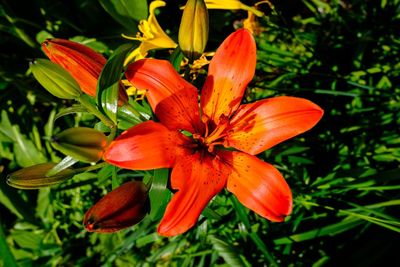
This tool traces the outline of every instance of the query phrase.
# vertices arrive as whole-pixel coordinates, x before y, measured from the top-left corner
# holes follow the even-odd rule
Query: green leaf
[[[213,210],[208,207],[207,207],[203,210],[202,215],[209,219],[220,220],[222,219],[222,216],[220,214]]]
[[[150,213],[150,217],[153,221],[157,221],[161,218],[168,203],[171,197],[171,192],[167,189],[168,177],[169,173],[168,169],[155,169],[154,172],[153,181],[149,193],[151,209]]]
[[[46,157],[41,153],[31,140],[28,140],[25,136],[21,134],[19,127],[16,125],[12,125],[8,117],[7,113],[3,110],[1,114],[0,131],[2,134],[6,136],[13,141],[13,147],[16,160],[19,166],[26,167],[45,162],[47,161]]]
[[[133,44],[124,44],[117,48],[108,60],[103,69],[100,75],[97,86],[97,93],[96,98],[99,106],[110,119],[115,123],[117,122],[118,96],[119,89],[120,85],[120,80],[121,74],[123,67],[124,61],[127,54],[133,48]]]
[[[69,107],[65,108],[61,110],[61,111],[57,113],[54,119],[54,121],[55,121],[60,118],[67,115],[72,114],[78,113],[87,112],[87,109],[81,105],[77,104],[76,104]]]
[[[129,107],[128,105],[124,105],[118,108],[118,117],[119,121],[118,128],[121,129],[127,129],[143,121],[138,115],[137,113],[132,112],[132,109],[136,109],[133,107]],[[137,111],[141,116],[146,118],[147,119],[151,118],[148,115],[143,113],[138,110]]]
[[[181,63],[184,57],[184,55],[181,50],[179,46],[173,51],[173,52],[169,60],[173,66],[175,70],[179,72],[180,70]]]
[[[119,187],[121,184],[118,178],[117,173],[117,168],[114,166],[112,166],[112,176],[111,174],[112,182],[112,190],[113,190]]]
[[[107,165],[103,167],[97,172],[97,176],[99,184],[106,182],[111,176],[112,178],[113,172],[115,172],[115,167],[111,165]]]
[[[102,6],[114,19],[128,30],[132,31],[137,26],[137,22],[142,19],[146,19],[148,12],[148,6],[146,0],[100,0],[100,3]]]
[[[270,265],[271,266],[275,267],[279,266],[271,254],[268,250],[267,247],[264,242],[259,236],[257,233],[253,232],[251,234],[250,232],[250,237],[255,244],[256,244],[257,248],[261,251],[268,261]]]
[[[235,210],[238,217],[242,222],[245,225],[247,233],[251,236],[250,237],[257,247],[263,254],[266,258],[272,267],[273,266],[277,266],[277,264],[269,252],[266,246],[257,233],[253,232],[251,232],[251,225],[246,212],[246,208],[240,203],[236,197],[232,195],[230,198]]]
[[[16,189],[11,187],[7,185],[5,181],[7,179],[2,179],[0,182],[0,203],[5,206],[8,210],[14,214],[19,218],[30,222],[36,224],[37,220],[35,219],[34,214],[27,201],[20,195]]]
[[[18,230],[20,229],[12,231],[11,236],[16,243],[17,243],[19,247],[26,249],[34,250],[37,251],[39,250],[44,239],[44,235],[43,232],[39,231],[25,230]]]
[[[344,219],[338,223],[331,224],[323,227],[314,229],[309,231],[280,238],[274,240],[275,245],[279,245],[288,244],[295,242],[300,242],[310,240],[318,237],[330,235],[331,236],[347,231],[363,223],[361,219],[349,216]]]
[[[64,159],[47,172],[46,175],[47,177],[55,175],[60,172],[70,167],[74,164],[78,162],[79,161],[69,156],[66,156]]]
[[[245,226],[247,231],[248,231],[252,228],[251,227],[248,217],[246,213],[245,207],[239,202],[235,196],[231,195],[230,198],[236,212],[236,214],[241,221],[242,221]]]
[[[18,267],[17,263],[12,253],[11,252],[6,240],[6,236],[4,234],[3,228],[1,224],[0,225],[0,251],[1,251],[0,255],[0,259],[1,259],[3,264],[2,265],[0,260],[0,266],[14,267]]]
[[[53,199],[51,194],[51,190],[48,186],[47,188],[43,188],[39,189],[37,200],[36,215],[40,217],[43,222],[47,224],[54,224],[55,220],[54,215],[54,210],[52,203],[51,203]]]
[[[240,257],[240,255],[236,249],[230,244],[218,238],[213,235],[209,235],[208,238],[211,243],[213,247],[229,266],[247,266],[250,264],[245,264],[244,259],[244,257]]]

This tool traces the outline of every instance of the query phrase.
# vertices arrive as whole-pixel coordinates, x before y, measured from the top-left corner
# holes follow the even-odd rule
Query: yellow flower
[[[240,9],[248,11],[261,18],[264,14],[260,11],[253,7],[248,6],[242,3],[238,0],[205,0],[206,5],[208,9],[223,9],[236,10]]]
[[[125,89],[128,95],[130,96],[134,96],[135,100],[143,100],[146,93],[146,90],[140,90],[133,86],[128,80],[125,79],[121,80],[121,81],[126,89]]]
[[[150,3],[149,12],[149,16],[147,20],[141,20],[138,26],[140,32],[137,33],[136,37],[130,37],[123,34],[122,36],[128,39],[133,40],[141,41],[140,46],[133,51],[125,60],[125,65],[133,59],[137,60],[146,57],[148,51],[155,49],[159,49],[174,48],[178,46],[163,30],[156,19],[155,13],[155,9],[165,6],[167,4],[163,1],[154,1]]]
[[[249,10],[248,11],[248,16],[243,22],[243,27],[249,30],[255,35],[259,35],[266,29],[262,27],[261,27],[256,17],[255,13]],[[268,4],[269,8],[273,11],[275,11],[275,9],[273,5],[268,0],[264,0],[264,1],[257,2],[254,6],[254,8],[258,8],[259,5],[264,4]]]

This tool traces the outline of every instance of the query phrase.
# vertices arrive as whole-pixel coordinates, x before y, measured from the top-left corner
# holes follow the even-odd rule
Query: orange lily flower
[[[107,60],[103,55],[84,45],[72,41],[56,38],[51,39],[47,39],[42,45],[43,50],[51,61],[59,65],[69,72],[73,78],[77,81],[82,91],[87,94],[93,97],[96,95],[97,86],[97,82],[103,67],[106,64]],[[121,101],[126,102],[127,100],[127,96],[121,85],[119,96]]]
[[[228,37],[219,47],[209,65],[208,76],[201,93],[199,110],[197,89],[181,77],[167,60],[143,59],[129,65],[125,75],[136,88],[148,90],[146,97],[160,122],[148,121],[135,126],[124,132],[110,144],[103,157],[106,161],[119,167],[137,170],[145,170],[159,168],[172,168],[171,177],[171,188],[177,191],[168,205],[158,229],[159,235],[172,236],[185,232],[195,224],[199,216],[210,200],[224,188],[233,193],[242,204],[269,220],[280,222],[292,211],[292,195],[289,187],[282,175],[275,167],[258,159],[255,155],[283,141],[306,131],[313,127],[323,115],[323,110],[315,104],[305,99],[293,97],[279,97],[261,100],[250,104],[240,104],[247,85],[253,78],[256,65],[256,45],[252,34],[247,29],[239,29]]]

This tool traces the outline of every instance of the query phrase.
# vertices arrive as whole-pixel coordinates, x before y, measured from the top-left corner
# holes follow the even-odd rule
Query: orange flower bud
[[[147,213],[148,206],[147,199],[147,194],[148,190],[144,183],[139,181],[131,181],[124,184],[107,194],[86,212],[83,223],[87,231],[105,233],[115,232],[134,225],[141,221]]]
[[[55,39],[48,39],[41,44],[44,52],[49,58],[53,62],[59,65],[69,72],[73,78],[77,81],[83,92],[93,97],[96,96],[97,82],[103,67],[107,61],[104,56],[90,48],[81,44],[71,41],[63,39],[53,38]],[[127,103],[127,94],[121,85],[119,96],[120,100]]]

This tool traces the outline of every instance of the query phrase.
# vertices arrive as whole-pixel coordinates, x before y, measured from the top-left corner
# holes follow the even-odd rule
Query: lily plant
[[[174,195],[167,207],[158,229],[158,234],[166,236],[174,236],[185,232],[195,225],[202,211],[215,195],[225,188],[236,196],[241,203],[261,216],[275,222],[282,222],[292,212],[292,193],[282,174],[272,165],[260,160],[256,155],[286,140],[311,129],[322,117],[323,111],[319,106],[306,99],[284,96],[260,100],[250,104],[241,104],[247,86],[254,76],[256,64],[256,43],[250,31],[245,29],[239,29],[226,38],[216,52],[210,63],[207,78],[199,96],[197,88],[182,78],[168,61],[153,59],[142,59],[130,64],[124,75],[136,88],[147,91],[146,95],[157,120],[140,123],[125,131],[106,148],[103,159],[107,162],[122,168],[136,170],[147,170],[161,168],[172,168],[170,182]]]

